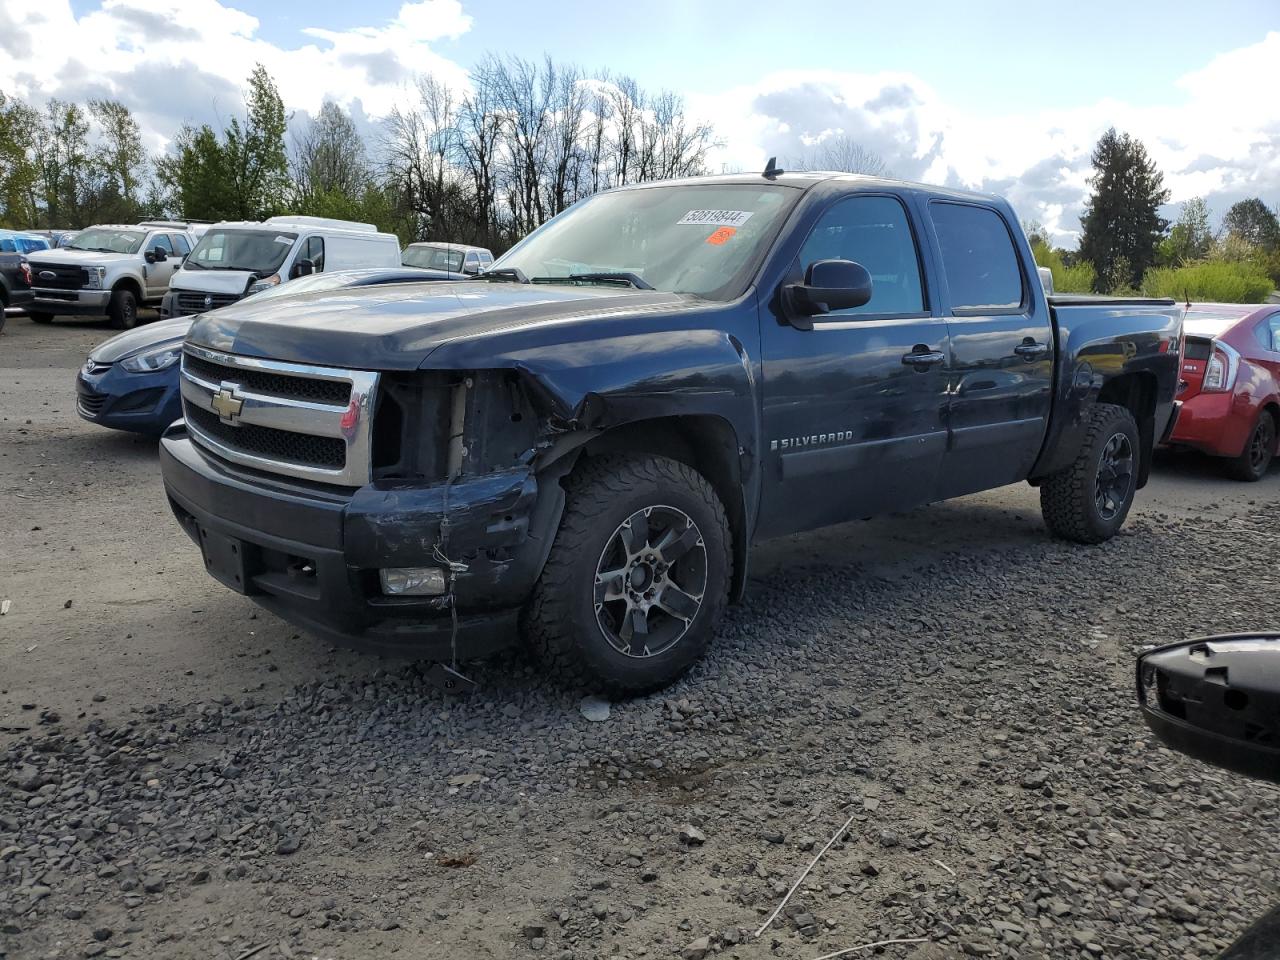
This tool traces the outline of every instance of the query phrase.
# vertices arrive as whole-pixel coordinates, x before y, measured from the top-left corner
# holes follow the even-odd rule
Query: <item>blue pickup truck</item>
[[[1093,544],[1115,535],[1147,477],[1154,444],[1167,436],[1175,417],[1183,310],[1172,301],[1047,297],[1013,209],[998,197],[859,176],[781,173],[771,164],[765,173],[658,182],[610,191],[582,201],[523,240],[476,280],[240,304],[197,319],[182,349],[183,420],[161,438],[161,462],[170,505],[216,579],[318,635],[355,646],[457,660],[524,639],[557,670],[621,693],[656,688],[681,675],[705,650],[727,601],[742,595],[752,542],[1023,481],[1038,487],[1047,529],[1066,539]]]

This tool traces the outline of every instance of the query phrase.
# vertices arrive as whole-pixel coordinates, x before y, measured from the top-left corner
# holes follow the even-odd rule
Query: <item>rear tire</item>
[[[113,328],[123,330],[133,329],[138,323],[138,306],[136,297],[130,290],[122,288],[113,292],[108,309],[108,314]]]
[[[37,311],[26,311],[27,315],[34,323],[43,324],[48,324],[52,322],[54,315],[50,313]]]
[[[536,655],[572,686],[585,684],[615,695],[633,695],[665,687],[682,675],[704,654],[726,604],[731,570],[730,533],[723,506],[708,481],[685,463],[657,456],[612,456],[585,460],[568,480],[564,514],[549,556],[524,615],[524,631]]]
[[[1140,439],[1136,422],[1128,409],[1114,404],[1095,403],[1089,412],[1084,439],[1075,461],[1069,466],[1045,479],[1040,486],[1042,515],[1049,530],[1055,537],[1085,544],[1095,544],[1111,539],[1124,523],[1135,496]]]
[[[1238,457],[1224,461],[1224,471],[1228,477],[1245,482],[1257,482],[1267,474],[1275,453],[1277,432],[1275,416],[1269,411],[1264,409],[1259,415],[1243,451]]]

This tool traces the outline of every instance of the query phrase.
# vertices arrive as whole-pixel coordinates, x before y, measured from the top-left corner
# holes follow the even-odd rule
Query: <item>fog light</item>
[[[445,573],[442,569],[431,567],[421,568],[389,568],[380,570],[380,579],[383,593],[387,595],[444,595],[448,589]]]

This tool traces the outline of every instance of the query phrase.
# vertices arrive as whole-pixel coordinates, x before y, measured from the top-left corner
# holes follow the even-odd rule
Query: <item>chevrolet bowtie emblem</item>
[[[234,386],[224,384],[212,397],[210,403],[212,410],[218,414],[221,421],[225,423],[233,423],[242,410],[244,403],[243,399],[236,396],[234,392]]]

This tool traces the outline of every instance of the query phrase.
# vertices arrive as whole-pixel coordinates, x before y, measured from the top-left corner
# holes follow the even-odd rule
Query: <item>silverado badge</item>
[[[235,395],[235,386],[231,384],[223,384],[219,390],[213,394],[210,403],[212,410],[218,414],[221,421],[230,424],[235,422],[235,418],[239,416],[242,410],[244,401]]]

